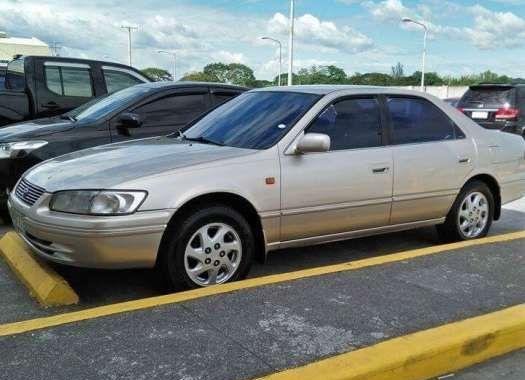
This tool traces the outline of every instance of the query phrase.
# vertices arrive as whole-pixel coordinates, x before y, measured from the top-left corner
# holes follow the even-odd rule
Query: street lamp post
[[[427,45],[428,27],[423,23],[406,17],[401,20],[406,23],[412,23],[417,25],[423,28],[424,30],[423,50],[422,57],[422,66],[421,87],[421,91],[424,92],[425,90],[425,67],[426,61]]]
[[[293,83],[293,59],[294,45],[293,47],[294,41],[294,0],[291,0],[290,7],[290,21],[289,44],[289,49],[288,56],[289,54],[288,61],[289,59],[288,76],[288,86],[291,86]]]
[[[122,29],[126,29],[128,32],[128,60],[129,66],[132,66],[132,46],[131,37],[132,31],[134,31],[138,29],[138,27],[132,26],[123,26],[125,25],[121,26]]]
[[[162,50],[158,50],[158,53],[170,55],[173,59],[172,64],[172,69],[173,81],[177,80],[176,79],[176,54],[177,53],[168,51]]]
[[[261,39],[265,40],[269,40],[274,42],[278,44],[279,48],[279,69],[278,82],[278,86],[281,86],[281,82],[282,64],[282,45],[281,41],[270,37],[262,37]]]

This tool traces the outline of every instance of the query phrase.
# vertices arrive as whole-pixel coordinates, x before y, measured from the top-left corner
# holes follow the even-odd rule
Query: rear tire
[[[156,268],[161,272],[169,287],[175,290],[198,288],[240,280],[246,277],[250,268],[255,249],[255,240],[253,232],[249,224],[243,216],[235,210],[226,206],[218,205],[212,205],[179,219],[177,223],[171,223],[165,233]]]
[[[495,207],[494,196],[489,188],[484,182],[478,181],[473,181],[466,184],[455,201],[448,215],[444,224],[436,226],[440,239],[445,242],[450,242],[470,240],[485,237],[488,233],[493,222]]]

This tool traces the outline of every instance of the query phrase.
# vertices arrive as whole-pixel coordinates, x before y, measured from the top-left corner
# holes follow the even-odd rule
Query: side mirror
[[[121,127],[128,128],[138,128],[142,126],[143,122],[143,121],[140,115],[133,113],[122,113],[119,118],[119,123]]]
[[[325,134],[315,133],[308,133],[303,135],[297,144],[296,149],[296,153],[302,154],[303,153],[326,152],[330,150],[331,140],[329,136]]]

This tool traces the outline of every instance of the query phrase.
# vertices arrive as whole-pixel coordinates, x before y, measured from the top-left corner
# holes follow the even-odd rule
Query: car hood
[[[49,192],[71,189],[107,189],[114,188],[123,183],[177,169],[208,163],[215,163],[219,160],[238,157],[253,154],[254,150],[194,143],[170,137],[159,137],[129,142],[102,146],[72,153],[47,161],[30,170],[25,177],[28,181],[45,189]]]
[[[40,138],[67,130],[75,126],[74,122],[56,117],[50,118],[40,119],[8,125],[0,128],[0,142],[10,142]]]

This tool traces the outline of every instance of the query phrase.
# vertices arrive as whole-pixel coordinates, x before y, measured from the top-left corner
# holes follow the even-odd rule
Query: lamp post
[[[426,55],[427,45],[428,27],[423,23],[406,17],[402,19],[402,22],[407,23],[412,23],[417,25],[423,28],[424,30],[423,50],[422,57],[422,66],[421,87],[421,91],[424,92],[425,90],[425,67]]]
[[[291,86],[293,83],[293,61],[294,45],[293,47],[294,41],[294,0],[291,0],[290,7],[290,21],[289,44],[289,49],[288,56],[289,54],[288,81],[288,86]]]
[[[274,42],[278,44],[279,48],[279,69],[278,82],[278,86],[281,86],[281,82],[282,64],[282,45],[281,41],[270,37],[263,37],[260,39],[265,40],[269,40]]]
[[[122,29],[126,29],[128,32],[128,60],[129,66],[132,66],[132,46],[131,37],[132,31],[134,31],[138,29],[138,27],[132,26],[123,26],[125,25],[121,26]]]
[[[170,55],[173,59],[172,67],[173,81],[177,80],[176,79],[176,54],[177,53],[163,50],[158,50],[158,53]]]

